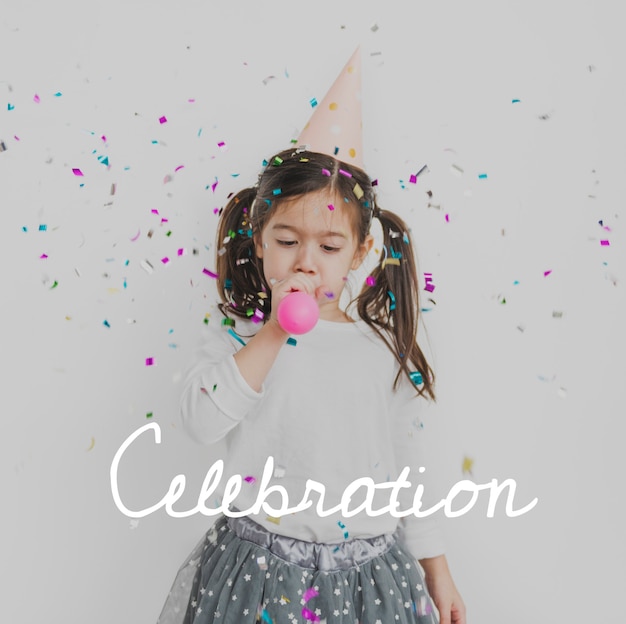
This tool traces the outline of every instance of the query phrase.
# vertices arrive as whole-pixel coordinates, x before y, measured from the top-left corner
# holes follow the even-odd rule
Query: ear
[[[255,248],[255,250],[257,258],[262,258],[263,256],[263,247],[262,240],[260,235],[254,235],[253,240]]]
[[[374,243],[374,237],[370,234],[368,234],[365,239],[363,243],[358,246],[355,252],[352,263],[351,268],[353,271],[359,268],[372,248]]]

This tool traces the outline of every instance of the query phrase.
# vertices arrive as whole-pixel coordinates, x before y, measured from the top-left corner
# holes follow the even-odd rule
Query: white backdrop
[[[625,180],[626,47],[615,2],[592,0],[392,2],[321,0],[316,2],[184,1],[33,2],[4,0],[0,16],[0,179],[2,278],[2,622],[35,622],[154,623],[177,568],[207,526],[207,518],[171,519],[162,511],[133,522],[113,504],[109,482],[110,461],[125,438],[148,421],[159,422],[164,436],[160,447],[145,436],[132,447],[120,466],[120,490],[129,507],[148,506],[162,496],[174,474],[188,474],[190,503],[206,471],[222,450],[200,448],[182,434],[177,413],[181,376],[205,323],[216,319],[213,285],[202,268],[214,269],[215,212],[230,193],[255,180],[263,158],[289,145],[311,115],[310,98],[321,99],[357,44],[362,46],[365,167],[379,182],[380,202],[408,220],[417,243],[421,276],[431,272],[435,291],[423,292],[429,348],[438,377],[438,403],[429,410],[425,425],[436,442],[430,460],[442,483],[516,479],[519,506],[538,496],[538,507],[520,518],[486,518],[483,504],[461,518],[447,520],[448,558],[473,624],[619,621],[624,581],[623,491],[624,383],[625,241],[622,224]],[[409,179],[426,164],[415,185]]]

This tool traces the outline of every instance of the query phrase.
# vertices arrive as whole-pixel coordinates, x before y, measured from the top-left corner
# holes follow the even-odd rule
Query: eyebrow
[[[280,229],[285,230],[292,231],[296,233],[302,233],[297,227],[287,224],[277,223],[272,226],[272,230],[278,230]],[[342,238],[347,239],[346,233],[328,230],[324,232],[319,232],[319,235],[324,236],[333,236]]]

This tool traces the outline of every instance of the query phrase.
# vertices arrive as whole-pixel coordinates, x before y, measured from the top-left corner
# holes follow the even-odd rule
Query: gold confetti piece
[[[463,474],[467,474],[472,475],[472,470],[474,462],[475,461],[471,458],[465,456],[462,463],[462,470]]]
[[[275,524],[279,525],[280,523],[280,517],[273,517],[268,515],[266,518],[266,520]]]
[[[92,436],[90,445],[86,450],[86,451],[90,451],[94,448],[95,444],[95,438],[93,437]]]
[[[384,269],[386,265],[400,265],[400,259],[396,258],[386,258],[382,263],[381,268],[383,268]]]

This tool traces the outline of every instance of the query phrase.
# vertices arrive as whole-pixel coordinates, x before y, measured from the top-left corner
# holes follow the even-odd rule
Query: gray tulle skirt
[[[157,624],[308,624],[312,622],[335,624],[435,624],[439,622],[436,610],[426,588],[421,567],[403,548],[395,535],[384,535],[368,539],[353,539],[337,544],[319,544],[290,538],[269,532],[248,518],[234,518],[220,516],[178,571]]]

